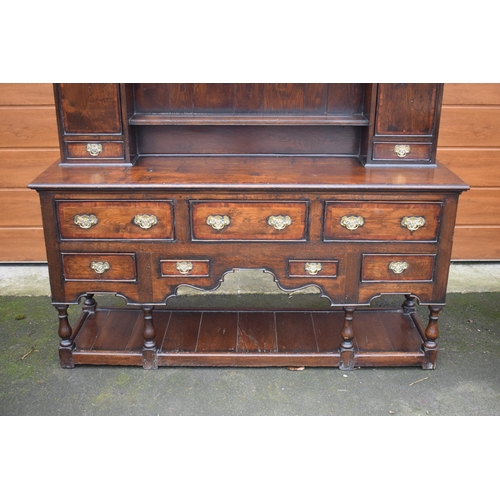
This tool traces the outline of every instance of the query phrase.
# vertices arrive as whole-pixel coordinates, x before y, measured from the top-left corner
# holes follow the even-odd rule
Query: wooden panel
[[[176,312],[172,317],[167,329],[163,343],[160,348],[166,351],[184,352],[183,351],[193,352],[196,348],[199,330],[202,317],[202,313],[196,312]]]
[[[391,255],[373,254],[364,254],[362,258],[362,268],[361,275],[362,281],[430,281],[433,277],[435,255],[417,255],[395,254]],[[400,271],[391,269],[392,263],[405,263],[407,267]]]
[[[309,279],[313,276],[320,278],[336,278],[338,270],[338,261],[330,260],[315,260],[313,259],[308,261],[304,260],[289,260],[288,265],[289,277],[305,277]],[[313,264],[313,268],[309,267],[313,271],[308,271],[308,265]]]
[[[436,104],[437,90],[436,84],[384,83],[379,85],[376,121],[376,135],[409,135],[432,135],[434,127],[434,112]]]
[[[97,155],[92,155],[87,149],[88,142],[66,142],[65,145],[68,159],[83,159],[92,160],[98,162],[103,159],[107,159],[111,158],[120,159],[124,158],[124,142],[103,142],[99,141],[98,143],[102,149]]]
[[[360,113],[362,109],[365,88],[364,84],[330,84],[328,86],[328,114],[348,115]]]
[[[500,188],[476,188],[462,194],[460,198],[457,215],[457,224],[462,225],[495,225],[500,224]]]
[[[448,83],[444,85],[443,105],[482,105],[486,104],[491,105],[500,105],[500,83],[474,83],[472,84]]]
[[[208,260],[162,260],[160,262],[161,277],[206,277],[210,275],[209,271],[210,267]]]
[[[304,113],[319,114],[325,114],[327,107],[327,84],[315,84],[309,83],[305,84],[304,91]]]
[[[457,226],[455,230],[452,257],[453,260],[500,260],[500,226],[492,227],[469,227]]]
[[[0,262],[47,262],[43,231],[43,228],[0,228]]]
[[[238,313],[204,312],[198,338],[197,349],[198,352],[233,352],[236,350]]]
[[[264,111],[267,112],[294,113],[302,113],[304,109],[304,84],[277,83],[275,84],[267,83],[264,86]]]
[[[15,150],[0,150],[0,188],[24,188],[40,174],[51,164],[55,162],[60,156],[58,149],[46,150],[25,150],[21,149]]]
[[[0,227],[30,227],[42,225],[40,205],[38,194],[36,192],[26,189],[18,189],[20,190],[0,191]]]
[[[194,84],[193,96],[194,108],[194,112],[233,112],[233,91],[232,84]]]
[[[409,146],[409,150],[403,158],[396,153],[395,147],[402,144],[400,143],[374,143],[373,148],[373,160],[396,160],[400,162],[416,160],[430,160],[432,149],[432,144],[421,144],[409,143],[404,145]]]
[[[447,106],[442,112],[438,147],[500,147],[500,107],[493,107],[487,106],[475,107]]]
[[[21,107],[0,107],[0,143],[3,148],[10,148],[59,147],[55,113],[55,109],[51,107],[29,107],[25,108]]]
[[[249,111],[256,112],[262,111],[264,95],[264,85],[261,83],[248,83],[246,84],[234,84],[234,112],[247,112]]]
[[[54,106],[54,101],[53,84],[37,84],[15,83],[0,83],[0,106],[4,106],[21,105],[26,106],[30,105],[34,106],[41,105],[50,105]]]
[[[472,187],[500,187],[500,149],[438,149],[437,159],[445,165]]]
[[[237,155],[274,154],[293,155],[316,154],[353,156],[357,154],[358,140],[360,133],[359,127],[292,126],[274,126],[271,134],[268,126],[249,126],[241,127],[219,126],[157,126],[153,127],[141,127],[137,130],[139,151],[143,154],[168,154],[191,155],[195,154],[226,155],[232,154]],[[145,128],[149,129],[146,134]]]
[[[277,347],[275,325],[274,312],[260,314],[239,312],[237,352],[277,352]]]
[[[96,254],[82,253],[76,254],[62,253],[62,259],[64,271],[64,276],[66,281],[81,280],[88,281],[136,281],[136,269],[135,254]],[[105,270],[100,272],[99,268],[93,268],[93,263],[107,263],[108,266],[101,268]]]
[[[307,203],[303,202],[270,203],[262,202],[192,202],[192,217],[193,239],[212,240],[303,240],[306,236],[306,225]],[[290,224],[282,229],[276,229],[267,222],[271,216],[281,216],[290,217]],[[217,229],[207,223],[210,216],[227,216],[225,226]]]
[[[70,84],[59,84],[62,107],[62,119],[65,132],[71,134],[115,134],[120,133],[122,129],[121,124],[118,85],[113,83],[94,84],[86,83],[78,84],[72,83]]]
[[[276,323],[278,346],[279,352],[318,352],[318,347],[313,326],[311,313],[304,313],[300,312],[294,313],[282,313],[276,312]]]
[[[441,204],[437,203],[380,203],[372,202],[368,203],[352,202],[327,202],[326,206],[325,229],[325,240],[370,240],[379,241],[388,240],[411,241],[435,241],[441,210]],[[425,224],[416,230],[411,231],[406,227],[402,226],[403,217],[421,217],[425,218]],[[364,221],[363,225],[351,230],[341,223],[344,216],[361,216]]]
[[[58,203],[58,215],[62,239],[173,239],[173,223],[171,202],[165,201],[147,201],[143,202],[122,200],[118,201],[66,202],[62,201]],[[141,227],[134,222],[136,215],[152,215],[156,217],[157,223],[148,228]],[[82,227],[76,224],[74,218],[78,215],[93,215],[97,217],[90,227]]]

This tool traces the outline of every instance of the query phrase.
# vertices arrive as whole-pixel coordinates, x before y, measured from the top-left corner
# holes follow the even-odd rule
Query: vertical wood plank
[[[160,346],[162,351],[175,352],[194,352],[196,348],[200,326],[202,315],[200,312],[180,312],[173,311],[162,345]]]
[[[86,320],[84,326],[75,339],[75,343],[78,350],[90,350],[94,344],[109,316],[109,311],[104,310],[91,315]]]
[[[197,346],[197,352],[232,352],[236,351],[237,337],[237,331],[238,313],[203,312]]]
[[[329,352],[338,350],[342,339],[340,333],[343,326],[343,313],[337,312],[329,312],[327,313],[313,313],[312,315],[313,325],[318,345],[319,352]]]
[[[278,112],[296,114],[302,113],[304,109],[304,84],[276,83],[278,84],[264,84],[264,111],[273,113]]]
[[[318,352],[318,347],[315,336],[312,320],[311,313],[307,312],[299,312],[295,313],[291,312],[278,312],[276,315],[276,322],[278,345],[278,352]]]
[[[305,84],[304,97],[304,112],[308,113],[321,115],[326,113],[327,109],[327,84],[317,84],[309,83]]]
[[[214,112],[227,113],[233,111],[233,88],[232,84],[194,84],[194,112]]]
[[[263,108],[264,92],[264,85],[260,83],[253,83],[249,84],[234,84],[234,112],[246,112],[250,111],[254,113],[261,112]]]
[[[237,352],[276,352],[277,348],[276,340],[275,321],[274,313],[249,313],[239,312]]]
[[[327,111],[329,115],[350,115],[362,112],[364,89],[364,84],[350,84],[344,83],[340,84],[328,83]]]

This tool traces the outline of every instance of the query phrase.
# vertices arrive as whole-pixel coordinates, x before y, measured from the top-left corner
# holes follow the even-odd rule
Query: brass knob
[[[230,220],[229,216],[225,215],[209,215],[206,221],[207,225],[209,225],[216,230],[220,230],[229,225],[231,221]]]
[[[158,219],[155,215],[143,214],[139,214],[134,216],[133,223],[143,229],[147,230],[158,223]]]
[[[267,218],[267,220],[268,224],[278,230],[282,230],[291,225],[292,224],[292,220],[290,216],[278,215],[273,215]]]
[[[103,150],[102,144],[90,143],[86,145],[86,151],[92,156],[98,156]]]
[[[340,224],[347,229],[352,231],[364,225],[364,218],[361,216],[353,215],[351,216],[343,216],[341,219]]]
[[[94,270],[97,274],[101,274],[110,269],[110,267],[111,267],[109,263],[105,261],[104,262],[96,261],[98,262],[94,261],[90,263],[90,268]]]
[[[405,227],[406,228],[411,232],[415,231],[421,227],[425,225],[426,221],[424,217],[416,216],[406,216],[402,218],[401,222],[401,226]]]
[[[403,158],[412,151],[409,145],[395,145],[394,150],[394,151],[398,157]]]
[[[98,223],[98,219],[95,215],[91,214],[90,215],[86,214],[77,214],[79,215],[75,215],[73,219],[74,223],[83,229],[88,229],[97,224]]]
[[[403,261],[399,262],[395,262],[394,261],[390,262],[388,267],[392,272],[396,274],[400,274],[404,272],[405,270],[409,268],[409,264],[408,263]]]
[[[193,266],[192,262],[186,261],[181,261],[176,263],[176,269],[182,274],[187,274],[192,270]]]
[[[308,274],[313,275],[315,275],[322,270],[322,266],[321,263],[313,262],[307,262],[305,265],[305,270]]]

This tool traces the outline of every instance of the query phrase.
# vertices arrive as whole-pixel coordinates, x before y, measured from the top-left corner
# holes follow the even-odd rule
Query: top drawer
[[[291,201],[283,202],[272,202],[207,201],[193,202],[191,204],[192,230],[192,238],[196,240],[238,240],[242,241],[259,240],[306,240],[307,232],[307,213],[308,203]]]
[[[113,201],[59,201],[57,207],[57,213],[61,237],[63,239],[158,239],[173,240],[172,202],[164,200],[147,201],[115,200]]]
[[[440,217],[442,207],[442,203],[426,203],[366,202],[358,201],[354,202],[326,202],[324,236],[324,240],[359,240],[382,241],[437,241]]]

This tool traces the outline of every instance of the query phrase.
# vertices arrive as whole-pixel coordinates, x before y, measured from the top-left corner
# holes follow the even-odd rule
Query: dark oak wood
[[[459,193],[469,188],[453,172],[435,162],[442,93],[442,84],[197,84],[59,84],[55,86],[62,159],[44,171],[29,185],[40,194],[53,303],[59,311],[60,362],[65,368],[80,364],[134,365],[153,370],[160,366],[334,366],[347,371],[357,366],[420,366],[428,370],[436,367],[439,310],[444,306]],[[333,308],[328,311],[276,311],[271,305],[254,310],[169,310],[170,299],[182,284],[203,290],[217,289],[226,274],[238,269],[258,269],[271,274],[278,287],[290,293],[315,284]],[[400,294],[406,296],[400,311],[366,308],[380,294]],[[100,309],[95,301],[98,293],[115,293],[135,309]],[[67,305],[82,302],[82,315],[73,329],[67,320]],[[429,324],[424,328],[417,319],[416,304],[430,307]]]

